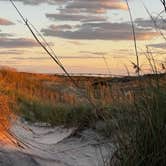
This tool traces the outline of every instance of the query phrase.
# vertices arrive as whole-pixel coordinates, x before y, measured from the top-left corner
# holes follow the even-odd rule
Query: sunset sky
[[[68,70],[68,72],[77,73],[109,73],[106,63],[109,67],[110,73],[115,74],[126,74],[125,66],[127,66],[131,72],[133,72],[132,68],[131,61],[135,62],[135,57],[132,31],[128,12],[126,4],[124,0],[15,0],[15,3],[25,17],[39,30],[55,51],[60,60]],[[0,66],[8,66],[16,68],[20,71],[54,73],[62,73],[61,69],[50,59],[34,40],[31,34],[18,15],[9,0],[0,0]],[[166,42],[154,28],[149,16],[144,8],[141,0],[129,0],[129,3],[133,17],[135,28],[139,54],[141,62],[141,67],[146,73],[149,69],[144,53],[146,50],[147,45],[153,53],[158,63],[162,62],[166,57]],[[143,0],[149,11],[154,17],[164,9],[160,1],[161,0]],[[161,28],[161,31],[165,34],[165,25],[159,16],[157,26]],[[162,13],[162,18],[165,18],[166,13]]]

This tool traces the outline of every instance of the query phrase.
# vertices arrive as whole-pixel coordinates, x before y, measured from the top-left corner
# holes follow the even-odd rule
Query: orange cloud
[[[10,25],[14,25],[14,23],[6,19],[2,18],[0,18],[0,25],[7,25],[5,26]]]
[[[159,35],[159,33],[157,32],[149,32],[145,33],[138,33],[136,36],[138,41],[139,40],[150,40],[154,38],[154,37],[158,37]]]
[[[103,8],[99,8],[101,9],[97,9],[95,12],[98,14],[103,14],[107,11]]]
[[[128,10],[127,6],[125,2],[116,2],[106,1],[102,1],[101,3],[103,7],[107,8],[116,9]]]

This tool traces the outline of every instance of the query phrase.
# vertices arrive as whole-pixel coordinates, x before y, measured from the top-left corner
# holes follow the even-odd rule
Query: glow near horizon
[[[81,53],[84,52],[106,52],[106,55],[104,55],[107,59],[112,74],[125,74],[124,64],[131,68],[130,60],[135,61],[133,42],[128,40],[124,41],[108,40],[82,40],[66,39],[55,37],[45,37],[48,41],[54,43],[54,46],[56,54],[61,57],[69,57],[73,56],[77,57],[84,56],[93,56],[89,53]],[[30,48],[12,48],[9,50],[20,50],[25,52],[21,55],[5,54],[6,55],[0,54],[1,58],[0,64],[15,67],[19,70],[23,71],[38,72],[46,72],[50,73],[63,72],[51,60],[44,55],[42,49],[34,46],[33,50]],[[23,13],[38,30],[45,28],[52,24],[57,24],[61,23],[59,21],[52,21],[45,17],[45,13],[56,13],[58,7],[55,5],[49,5],[45,3],[38,5],[25,5],[20,2],[16,2],[16,4]],[[69,72],[88,73],[106,73],[108,72],[105,66],[105,64],[102,58],[83,59],[79,58],[63,58],[65,59],[60,59]],[[32,36],[27,29],[25,25],[19,22],[20,19],[16,12],[9,2],[4,1],[0,1],[0,5],[1,11],[0,18],[4,18],[9,20],[15,23],[17,25],[7,26],[0,26],[0,30],[4,33],[11,33],[18,37],[32,38]],[[106,14],[107,17],[109,17],[110,22],[124,22],[129,21],[129,16],[127,11],[117,10],[109,10]],[[147,19],[148,17],[139,0],[135,0],[130,2],[129,0],[132,11],[134,19],[139,18],[143,18]],[[151,4],[147,6],[152,13],[159,13],[162,9],[162,5],[154,0],[145,0],[145,4]],[[138,47],[145,50],[145,45],[152,43],[160,43],[164,41],[159,37],[159,38],[147,41],[138,41]],[[145,57],[141,57],[141,64],[146,65]],[[8,48],[0,48],[0,52],[5,50]],[[121,52],[118,50],[130,50],[127,52]],[[29,57],[39,57],[39,59],[27,58]],[[159,59],[163,59],[163,57],[158,57]],[[25,58],[19,59],[20,56]],[[99,55],[100,57],[103,55]]]

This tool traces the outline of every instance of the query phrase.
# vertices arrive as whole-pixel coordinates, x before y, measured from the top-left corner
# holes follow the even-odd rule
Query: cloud
[[[99,55],[103,56],[107,54],[106,52],[97,52],[85,51],[80,51],[80,53],[86,54]]]
[[[97,11],[101,11],[101,9],[116,9],[127,10],[127,8],[126,3],[122,0],[15,0],[13,1],[20,2],[21,2],[25,4],[32,5],[38,5],[43,3],[47,3],[51,5],[60,4],[65,5],[67,10],[67,8],[72,9],[78,9],[82,11],[90,12],[90,11],[94,12]],[[1,1],[6,1],[4,0],[0,0]]]
[[[14,35],[7,33],[1,33],[0,31],[0,37],[10,37]]]
[[[38,5],[44,3],[46,3],[50,5],[57,5],[58,8],[56,9],[61,13],[71,15],[69,14],[84,13],[99,14],[103,14],[107,12],[107,10],[122,10],[126,11],[127,10],[127,6],[125,2],[122,0],[15,0],[13,1],[20,2],[30,5]],[[0,0],[0,1],[4,1],[5,0]]]
[[[49,57],[14,57],[11,59],[20,60],[47,60],[51,58]]]
[[[166,30],[166,28],[164,20],[160,19],[155,20],[155,24],[154,21],[148,19],[138,18],[135,20],[135,24],[138,26],[146,28],[153,29],[154,29],[156,24],[157,28],[159,28],[163,30]]]
[[[77,40],[70,40],[72,41],[67,41],[70,43],[76,45],[85,45],[85,43],[83,43]]]
[[[104,57],[98,56],[58,56],[58,59],[100,59]],[[49,57],[12,57],[12,59],[17,60],[47,60],[51,58]],[[0,53],[1,55],[1,51]]]
[[[0,37],[12,37],[13,35],[14,34],[6,33],[2,33],[1,29],[0,31]]]
[[[159,43],[155,44],[152,44],[148,45],[148,46],[156,48],[165,49],[166,49],[166,43]]]
[[[72,26],[65,24],[63,25],[50,25],[50,28],[56,30],[68,30],[72,29]]]
[[[60,56],[57,58],[62,59],[99,59],[104,57],[98,56]]]
[[[20,48],[33,47],[37,47],[39,46],[34,40],[26,38],[0,38],[0,48]]]
[[[107,10],[125,10],[126,12],[127,8],[126,3],[121,0],[70,0],[66,1],[63,1],[64,5],[59,7],[57,10],[60,12],[56,13],[47,13],[46,16],[49,19],[55,21],[70,21],[89,22],[102,22],[107,21],[107,17],[103,14],[106,14]]]
[[[14,25],[14,23],[6,19],[2,18],[0,18],[0,25],[8,26],[9,25]]]
[[[2,50],[4,51],[0,51],[0,55],[9,55],[7,54],[14,55],[19,55],[23,54],[24,51],[20,50]]]
[[[128,10],[128,8],[125,2],[121,1],[116,1],[118,0],[114,1],[116,0],[109,1],[111,0],[104,0],[102,1],[101,2],[101,7],[109,9],[115,9]]]
[[[74,0],[66,6],[66,9],[78,9],[82,12],[93,13],[105,13],[107,9],[108,10],[127,10],[127,6],[126,3],[120,0]]]
[[[76,39],[95,40],[133,40],[132,30],[131,29],[131,25],[128,23],[127,22],[119,23],[100,22],[98,23],[84,23],[78,26],[76,26],[76,28],[69,30],[58,30],[51,27],[46,28],[41,30],[45,36],[53,36],[70,39]],[[142,27],[137,27],[135,28],[137,40],[148,40],[153,38],[159,34],[151,29]]]
[[[76,21],[87,22],[94,21],[92,22],[101,21],[106,21],[106,18],[98,16],[92,16],[94,15],[89,16],[89,15],[71,14],[61,13],[57,13],[59,14],[46,14],[46,17],[50,19],[50,20],[57,21],[57,20],[60,21]]]
[[[53,5],[59,3],[57,4],[66,2],[69,0],[14,0],[12,1],[21,2],[26,5],[38,5],[44,3],[52,4]],[[7,1],[5,0],[0,0],[1,1]]]
[[[46,16],[49,19],[53,21],[63,21],[67,22],[68,26],[67,28],[67,25],[62,25],[58,26],[52,25],[47,28],[44,28],[41,30],[45,36],[54,36],[69,39],[78,39],[97,40],[95,39],[104,40],[131,40],[133,39],[132,35],[131,26],[127,23],[120,23],[122,24],[108,22],[108,19],[106,15],[107,10],[122,10],[126,11],[127,7],[125,2],[121,0],[67,0],[69,1],[64,1],[64,6],[58,8],[59,12],[57,13],[47,13]],[[138,41],[139,40],[148,39],[152,38],[153,34],[155,37],[155,32],[149,32],[145,34],[143,31],[141,33],[141,28],[139,28],[137,34]],[[74,25],[71,22],[75,21],[78,24],[73,26]],[[122,26],[122,28],[118,31],[116,30],[120,28],[117,26]]]

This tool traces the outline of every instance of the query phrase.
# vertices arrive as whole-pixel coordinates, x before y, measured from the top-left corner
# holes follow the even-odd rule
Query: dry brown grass
[[[3,143],[13,144],[14,138],[10,135],[9,130],[11,125],[16,119],[16,117],[10,109],[10,102],[8,97],[4,95],[0,95],[0,114],[1,112],[0,121],[0,142]]]

